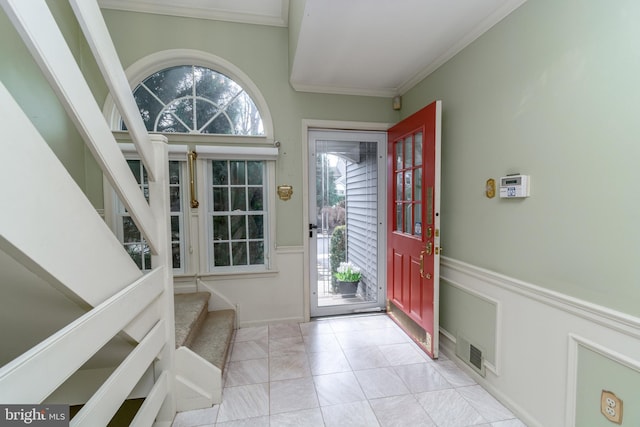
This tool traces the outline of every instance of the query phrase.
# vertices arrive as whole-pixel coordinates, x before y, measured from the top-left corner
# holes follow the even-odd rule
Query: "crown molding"
[[[281,27],[288,27],[288,16],[289,0],[279,0],[281,7],[278,15],[248,13],[237,10],[228,10],[220,8],[199,6],[193,0],[191,6],[183,2],[180,6],[172,4],[162,4],[147,0],[99,0],[99,4],[101,8],[127,11],[193,18],[214,20]]]

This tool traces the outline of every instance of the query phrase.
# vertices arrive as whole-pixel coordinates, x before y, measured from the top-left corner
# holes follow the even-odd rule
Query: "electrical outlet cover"
[[[610,421],[617,424],[622,424],[623,410],[623,401],[619,398],[613,393],[606,390],[602,390],[601,399],[601,413]]]

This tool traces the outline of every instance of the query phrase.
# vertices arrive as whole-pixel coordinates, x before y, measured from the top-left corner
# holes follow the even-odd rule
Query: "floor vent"
[[[484,377],[486,373],[485,370],[483,350],[479,347],[470,343],[468,339],[462,336],[456,338],[456,355],[471,367],[475,371],[479,374]]]

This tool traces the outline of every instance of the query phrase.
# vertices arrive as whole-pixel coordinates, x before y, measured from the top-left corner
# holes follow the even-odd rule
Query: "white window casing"
[[[276,163],[279,154],[278,145],[274,140],[272,119],[266,101],[254,83],[237,67],[225,60],[209,53],[193,50],[175,49],[155,53],[137,61],[125,71],[132,90],[141,82],[154,73],[174,66],[187,65],[206,67],[225,75],[239,84],[256,105],[261,116],[264,133],[258,136],[172,133],[163,134],[168,138],[169,161],[181,161],[180,189],[181,197],[181,237],[183,244],[180,270],[174,270],[174,275],[189,277],[269,273],[275,271],[276,267],[272,255],[275,247]],[[210,266],[209,248],[213,248],[212,235],[208,224],[209,184],[209,165],[212,160],[264,161],[264,265],[215,269]],[[103,112],[111,126],[126,159],[140,159],[126,131],[119,130],[121,123],[120,114],[109,96],[104,105]],[[122,222],[115,193],[106,180],[103,180],[105,207],[105,220],[122,241]],[[197,153],[194,170],[196,197],[200,202],[198,208],[190,208],[190,177],[188,165],[188,155],[191,150]]]

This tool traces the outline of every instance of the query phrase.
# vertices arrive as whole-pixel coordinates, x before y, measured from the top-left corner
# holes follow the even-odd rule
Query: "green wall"
[[[634,0],[580,2],[575,0],[530,0],[407,93],[403,100],[403,118],[436,98],[443,100],[442,178],[442,244],[447,256],[553,290],[640,317],[639,297],[640,255],[640,192],[634,186],[640,179],[640,156],[638,108],[640,97],[640,3]],[[531,175],[531,197],[523,200],[488,199],[484,195],[485,180],[516,172]],[[455,301],[442,300],[443,310],[454,309]]]
[[[289,34],[287,28],[234,23],[105,10],[104,15],[124,68],[149,54],[168,49],[197,49],[223,58],[241,69],[257,86],[266,100],[273,118],[275,138],[281,141],[281,155],[277,163],[277,184],[290,184],[294,186],[294,197],[288,202],[277,201],[277,245],[303,245],[303,226],[302,187],[302,119],[314,119],[392,123],[397,121],[398,114],[390,108],[390,99],[375,97],[328,95],[295,92],[289,85]],[[27,113],[65,166],[96,207],[103,208],[102,174],[53,92],[4,13],[0,11],[0,78]],[[51,0],[49,5],[100,106],[104,103],[107,93],[106,87],[68,3]]]
[[[40,133],[80,187],[85,189],[84,144],[61,104],[10,21],[4,11],[0,9],[0,80],[20,105]],[[49,1],[49,5],[55,18],[63,30],[67,41],[73,54],[79,59],[80,53],[79,29],[69,5],[58,1]]]
[[[455,338],[462,337],[478,348],[482,349],[485,360],[496,367],[496,338],[497,304],[487,299],[481,298],[445,280],[440,280],[440,302],[456,301],[455,307],[447,303],[440,304],[440,327],[452,334]],[[460,312],[469,314],[461,317]]]
[[[601,393],[603,389],[612,392],[623,401],[623,413],[622,426],[640,426],[640,409],[637,404],[640,399],[640,371],[630,368],[583,346],[578,346],[578,377],[576,399],[576,415],[575,426],[588,427],[609,427],[614,425],[603,416],[600,411]]]
[[[287,28],[243,24],[107,10],[104,15],[124,68],[150,54],[167,49],[194,49],[213,54],[230,62],[246,73],[259,89],[266,100],[273,118],[275,138],[282,143],[276,174],[277,184],[291,184],[294,188],[293,198],[288,202],[277,201],[277,244],[281,246],[302,245],[304,236],[303,225],[307,221],[303,218],[302,194],[307,190],[302,187],[302,119],[318,119],[394,123],[397,119],[397,113],[393,111],[387,98],[328,95],[295,92],[289,84],[289,37]]]

